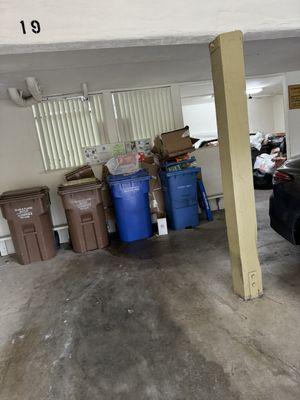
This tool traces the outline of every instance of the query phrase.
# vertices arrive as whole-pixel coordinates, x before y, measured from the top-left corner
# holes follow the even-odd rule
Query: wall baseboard
[[[5,256],[16,253],[15,252],[14,246],[10,236],[5,236],[7,237],[0,238],[0,256]],[[66,226],[59,226],[54,228],[54,231],[58,232],[60,243],[68,243],[69,241],[69,237],[68,226],[64,225]]]
[[[10,254],[14,254],[15,252],[14,246],[12,240],[10,236],[0,238],[0,256],[6,256]],[[223,195],[221,193],[220,195],[210,196],[208,197],[209,201],[212,211],[224,209],[223,199]],[[60,226],[54,227],[54,231],[58,233],[61,244],[69,242],[69,233],[67,225]],[[115,227],[108,225],[109,232],[115,232]]]

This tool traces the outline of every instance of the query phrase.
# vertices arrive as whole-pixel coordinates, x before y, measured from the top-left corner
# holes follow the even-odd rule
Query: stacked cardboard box
[[[161,161],[173,159],[183,156],[193,151],[194,151],[193,143],[189,133],[189,127],[185,126],[184,128],[175,130],[168,132],[163,133],[155,138],[154,142],[154,146],[152,152],[158,156]]]
[[[195,162],[195,158],[190,156],[190,153],[195,150],[193,145],[199,140],[190,138],[189,127],[187,125],[183,128],[163,133],[155,138],[152,151],[157,158],[161,170],[167,172],[177,172],[194,166]],[[166,234],[167,228],[166,219],[161,217],[165,216],[161,214],[157,221],[159,234]],[[163,193],[161,183],[160,185],[160,193]],[[165,187],[164,190],[168,190]]]
[[[85,178],[91,178],[95,177],[95,176],[92,169],[89,165],[84,165],[82,166],[77,168],[66,174],[65,175],[65,179],[68,181],[70,181]]]
[[[99,167],[99,178],[102,183],[101,190],[101,192],[103,203],[107,226],[108,226],[108,231],[111,233],[116,231],[115,218],[113,204],[110,190],[109,186],[107,182],[107,177],[109,174],[108,168],[104,165],[106,164],[101,164]]]
[[[159,175],[159,165],[155,161],[154,156],[148,157],[141,163],[141,167],[146,170],[151,178],[150,183],[149,198],[151,213],[156,215],[158,218],[164,215],[165,209],[161,183]]]

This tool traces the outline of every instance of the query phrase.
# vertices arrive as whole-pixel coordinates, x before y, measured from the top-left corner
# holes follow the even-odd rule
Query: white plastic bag
[[[135,152],[134,152],[123,155],[121,155],[111,158],[106,164],[106,165],[112,175],[129,174],[136,172],[139,170],[139,154]]]
[[[274,155],[264,153],[256,157],[256,160],[254,165],[254,169],[258,169],[259,171],[263,173],[267,173],[271,174],[274,172],[275,168],[275,161],[273,161]]]
[[[250,136],[250,145],[255,148],[259,151],[260,151],[262,146],[262,142],[263,142],[265,138],[265,134],[264,134],[261,132],[257,132],[254,136]]]

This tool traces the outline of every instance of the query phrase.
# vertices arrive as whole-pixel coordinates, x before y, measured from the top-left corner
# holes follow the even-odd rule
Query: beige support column
[[[262,294],[262,280],[257,248],[257,225],[250,151],[248,118],[243,49],[243,37],[240,30],[219,35],[210,45],[211,62],[219,138],[220,153],[227,231],[231,261],[234,292],[244,299],[256,298]]]

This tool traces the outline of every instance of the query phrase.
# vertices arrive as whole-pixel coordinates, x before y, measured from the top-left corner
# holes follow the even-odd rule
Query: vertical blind
[[[175,129],[174,115],[172,106],[171,87],[158,87],[160,88],[142,89],[118,92],[113,92],[113,99],[115,107],[119,137],[121,141],[130,141],[145,138],[153,138],[158,134]]]
[[[51,100],[41,102],[32,106],[45,169],[50,170],[60,169],[78,166],[84,164],[83,148],[102,144],[111,143],[106,127],[102,93],[89,96],[88,100],[80,97]],[[119,138],[120,142],[149,138],[153,138],[158,134],[175,129],[174,115],[172,103],[171,87],[164,87],[126,91],[112,92],[112,97]]]
[[[64,99],[44,101],[32,106],[45,169],[50,170],[65,168],[81,165],[84,162],[82,148],[84,147],[98,145],[102,143],[109,143],[109,138],[104,127],[104,117],[102,103],[102,94],[97,94],[86,100],[82,98]]]

